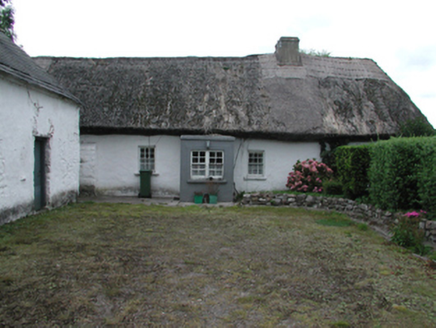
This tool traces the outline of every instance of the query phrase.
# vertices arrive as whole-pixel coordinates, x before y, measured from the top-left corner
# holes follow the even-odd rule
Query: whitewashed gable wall
[[[47,206],[53,207],[76,199],[79,187],[79,165],[80,151],[79,128],[79,110],[78,105],[38,88],[33,88],[14,79],[6,78],[0,74],[0,219],[1,223],[11,221],[28,214],[32,211],[34,195],[34,179],[33,175],[34,167],[34,149],[35,137],[42,137],[47,138],[47,155],[46,198]]]

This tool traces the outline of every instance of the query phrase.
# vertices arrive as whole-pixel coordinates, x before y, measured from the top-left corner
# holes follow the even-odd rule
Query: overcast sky
[[[222,0],[218,1],[176,0],[76,0],[72,1],[50,0],[12,0],[15,10],[17,42],[30,56],[116,57],[243,56],[254,54],[273,53],[276,42],[282,36],[295,36],[300,38],[300,48],[305,49],[325,50],[338,57],[372,58],[407,93],[436,128],[436,39],[434,35],[436,30],[435,6],[433,0],[369,0],[361,1],[339,0],[281,0]]]

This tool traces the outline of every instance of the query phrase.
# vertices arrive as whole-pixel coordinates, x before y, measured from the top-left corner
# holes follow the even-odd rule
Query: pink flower
[[[311,191],[318,192],[322,192],[322,181],[329,178],[333,172],[326,164],[318,162],[313,159],[308,159],[304,161],[298,161],[293,167],[293,172],[289,173],[287,181],[287,187],[292,190],[296,190],[304,192]]]
[[[410,218],[413,217],[413,218],[418,217],[421,215],[415,211],[411,212],[409,212],[404,215],[408,217]]]

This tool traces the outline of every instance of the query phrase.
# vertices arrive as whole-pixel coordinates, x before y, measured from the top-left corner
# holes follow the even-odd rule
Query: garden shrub
[[[368,175],[368,169],[370,165],[370,154],[369,150],[372,144],[367,145],[353,146],[344,146],[337,148],[335,152],[337,172],[337,176],[343,187],[343,192],[347,198],[355,199],[360,197],[364,197],[368,195],[368,186],[369,182]]]
[[[321,149],[321,153],[320,155],[323,163],[325,163],[328,167],[332,169],[334,177],[336,177],[337,168],[336,167],[336,150],[338,147],[347,145],[349,141],[348,139],[340,139],[338,140],[329,140],[325,143],[324,141],[320,142]]]
[[[293,167],[293,171],[289,173],[286,186],[292,190],[296,191],[305,192],[317,192],[319,193],[323,191],[323,181],[328,180],[333,176],[333,172],[326,164],[319,162],[314,159],[308,160],[301,162],[298,159],[297,163]]]
[[[427,211],[427,218],[434,220],[436,219],[436,138],[423,138],[423,152],[422,156],[423,160],[420,172],[418,178],[418,194],[420,199],[420,203],[422,207]]]
[[[390,241],[394,242],[400,246],[407,248],[420,255],[424,255],[429,251],[423,244],[425,240],[424,230],[419,229],[419,223],[422,217],[425,213],[421,211],[420,213],[416,212],[411,212],[407,213],[399,219],[398,224],[392,229],[393,235]]]
[[[368,173],[368,177],[370,185],[369,189],[370,199],[373,204],[381,208],[393,210],[413,208],[421,208],[420,205],[418,191],[418,179],[422,163],[425,159],[422,158],[422,148],[423,138],[392,138],[392,139],[375,143],[370,149],[371,161]]]
[[[414,138],[393,138],[389,140],[377,142],[370,150],[371,160],[368,176],[370,184],[369,193],[371,203],[384,209],[396,210],[401,209],[406,210],[410,208],[424,208],[427,212],[427,218],[436,220],[436,137],[416,137]]]
[[[332,180],[330,181],[324,181],[323,184],[324,193],[328,195],[342,195],[343,193],[343,188],[342,183],[336,180]]]

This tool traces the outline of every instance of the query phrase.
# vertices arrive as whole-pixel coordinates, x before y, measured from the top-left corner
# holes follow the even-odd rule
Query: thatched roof
[[[0,71],[16,78],[49,91],[70,99],[76,102],[79,102],[72,94],[63,87],[51,76],[39,66],[35,63],[33,59],[26,54],[23,50],[12,42],[7,36],[0,32]]]
[[[395,84],[371,59],[334,58],[320,57],[301,54],[301,65],[279,65],[274,54],[267,54],[236,58],[189,57],[185,58],[112,58],[104,59],[39,57],[36,61],[82,101],[84,108],[81,114],[81,133],[196,134],[215,133],[246,137],[266,137],[287,140],[304,140],[337,137],[366,138],[396,134],[401,122],[423,116],[404,91]]]

